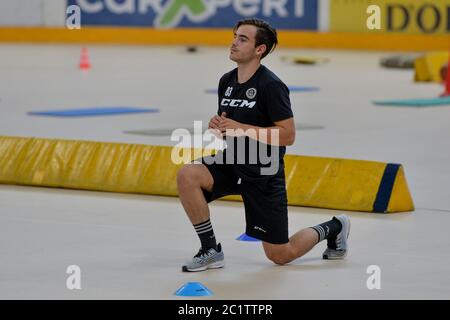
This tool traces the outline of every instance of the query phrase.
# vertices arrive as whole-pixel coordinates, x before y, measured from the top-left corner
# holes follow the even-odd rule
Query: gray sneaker
[[[326,249],[323,254],[323,259],[334,260],[338,260],[343,259],[346,257],[348,250],[348,245],[347,241],[349,236],[350,228],[351,225],[349,217],[346,215],[340,215],[332,218],[341,221],[342,228],[341,231],[337,234],[336,238],[326,240],[328,244]]]
[[[223,268],[225,264],[224,257],[220,242],[215,250],[213,247],[207,250],[200,249],[198,253],[192,258],[192,260],[186,263],[182,267],[182,271],[187,272],[194,272],[203,271],[209,269]]]

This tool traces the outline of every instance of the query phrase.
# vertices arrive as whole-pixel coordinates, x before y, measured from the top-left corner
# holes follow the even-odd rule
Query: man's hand
[[[221,120],[221,117],[217,115],[216,115],[212,117],[208,125],[208,129],[219,129],[219,124]],[[226,115],[225,111],[224,113],[223,111],[222,115]]]
[[[213,132],[217,136],[224,137],[225,135],[232,136],[240,136],[244,135],[244,132],[247,126],[243,124],[228,118],[225,112],[222,112],[221,116],[217,116],[212,117],[208,125],[208,129]]]
[[[212,117],[208,125],[208,129],[218,138],[222,139],[224,135],[223,134],[219,127],[219,125],[222,119],[220,116],[216,115]],[[226,116],[226,112],[222,112],[221,116]]]
[[[219,129],[222,133],[224,135],[226,134],[232,136],[238,136],[243,135],[243,129],[244,131],[243,124],[242,124],[226,117],[226,113],[224,111],[220,117],[220,119],[218,127]]]
[[[243,129],[243,125],[240,123],[226,117],[226,113],[222,112],[221,116],[214,116],[210,121],[208,127],[216,136],[220,136],[222,137],[226,135],[233,136],[239,136],[244,134],[242,130],[236,131],[239,129]]]
[[[247,136],[252,139],[260,141],[266,144],[285,146],[292,145],[295,140],[295,126],[293,117],[280,121],[274,122],[274,126],[268,127],[261,127],[244,124],[233,120],[226,117],[226,113],[224,111],[219,118],[219,116],[214,116],[209,123],[209,129],[218,137],[222,138],[225,136],[239,137],[240,136]]]

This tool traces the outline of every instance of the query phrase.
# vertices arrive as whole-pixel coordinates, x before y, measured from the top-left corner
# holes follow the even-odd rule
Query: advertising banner
[[[266,20],[278,29],[303,30],[318,30],[318,0],[68,0],[68,5],[78,5],[81,9],[81,22],[83,26],[90,25],[169,28],[231,28],[237,20],[248,17],[256,17]]]
[[[330,0],[330,31],[335,32],[379,32],[390,33],[395,32],[413,34],[443,34],[450,33],[450,0]],[[376,30],[372,30],[367,27],[368,19],[373,20],[378,18],[381,20],[381,27]]]

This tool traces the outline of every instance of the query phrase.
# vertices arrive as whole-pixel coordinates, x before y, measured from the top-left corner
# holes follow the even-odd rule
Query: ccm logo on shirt
[[[257,101],[253,101],[249,102],[248,100],[236,99],[231,99],[223,98],[221,102],[221,106],[240,107],[244,107],[251,108],[255,106],[256,102]]]

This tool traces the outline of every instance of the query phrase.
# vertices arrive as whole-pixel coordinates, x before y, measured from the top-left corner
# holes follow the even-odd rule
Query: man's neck
[[[260,66],[260,60],[253,60],[247,63],[242,63],[238,64],[237,73],[237,82],[241,84],[246,82],[253,76]]]

